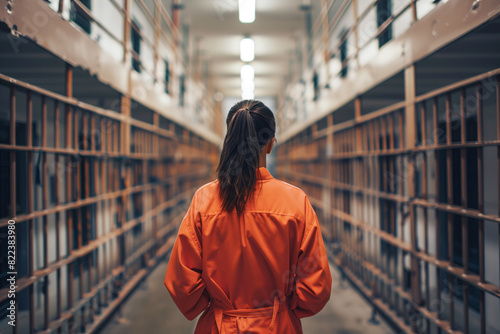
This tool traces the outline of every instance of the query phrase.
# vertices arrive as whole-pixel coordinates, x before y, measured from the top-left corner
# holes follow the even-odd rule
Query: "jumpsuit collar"
[[[266,180],[273,179],[273,177],[268,170],[264,167],[261,167],[257,169],[257,179],[260,180]]]

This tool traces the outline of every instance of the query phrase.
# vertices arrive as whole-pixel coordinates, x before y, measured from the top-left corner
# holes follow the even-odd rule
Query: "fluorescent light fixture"
[[[244,81],[250,81],[254,79],[254,70],[253,66],[249,64],[244,64],[246,65],[243,65],[240,72],[241,78]]]
[[[242,99],[254,99],[254,92],[252,91],[243,91],[242,94]]]
[[[243,91],[253,91],[255,87],[254,82],[253,80],[243,80],[241,83],[242,92]]]
[[[240,59],[244,62],[250,62],[254,60],[255,52],[254,42],[253,39],[249,38],[243,38],[240,42]]]
[[[241,23],[250,23],[254,22],[255,18],[255,0],[239,0],[239,19]]]

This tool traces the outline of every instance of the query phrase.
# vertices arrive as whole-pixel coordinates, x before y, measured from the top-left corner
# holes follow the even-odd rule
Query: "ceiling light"
[[[242,66],[240,74],[241,76],[241,80],[245,81],[249,81],[254,79],[254,70],[253,66],[249,64],[246,64]]]
[[[241,83],[241,87],[243,91],[253,91],[255,86],[253,80],[243,80]]]
[[[249,38],[243,38],[240,42],[240,59],[244,62],[250,62],[254,60],[254,52],[255,48],[254,47],[254,43],[253,39]]]
[[[254,92],[252,91],[243,91],[242,94],[242,99],[254,99]]]
[[[255,0],[239,0],[239,18],[240,22],[245,23],[250,23],[254,22],[255,18]]]

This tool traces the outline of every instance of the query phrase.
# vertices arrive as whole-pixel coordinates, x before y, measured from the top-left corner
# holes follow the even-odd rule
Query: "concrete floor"
[[[167,262],[162,262],[157,267],[121,308],[120,312],[103,328],[102,333],[111,334],[160,333],[193,333],[197,320],[191,322],[185,319],[172,301],[168,292],[164,286],[163,281],[167,266]],[[350,285],[347,281],[340,283],[340,273],[336,268],[331,267],[333,279],[332,295],[330,301],[320,313],[313,317],[302,319],[303,329],[305,334],[327,333],[350,334],[366,333],[375,334],[386,334],[395,333],[378,315],[379,325],[374,325],[368,322],[371,314],[372,308]]]

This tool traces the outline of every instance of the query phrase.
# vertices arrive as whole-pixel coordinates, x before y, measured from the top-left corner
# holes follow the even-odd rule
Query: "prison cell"
[[[498,270],[498,263],[492,263],[499,253],[498,239],[500,175],[484,175],[487,170],[499,171],[500,70],[494,70],[366,114],[361,109],[361,97],[350,103],[352,119],[335,123],[336,111],[279,147],[279,176],[305,189],[322,223],[323,234],[328,236],[330,251],[336,254],[334,260],[366,296],[405,331],[486,333],[486,321],[495,322],[493,313],[486,320],[485,303],[488,299],[493,305],[500,297],[500,287],[485,277],[485,265]],[[497,234],[486,240],[485,229]],[[496,122],[484,123],[485,113]],[[490,202],[485,213],[485,196],[490,196]],[[411,67],[404,75],[415,78]],[[489,257],[485,249],[497,254]]]
[[[95,316],[114,308],[168,249],[186,204],[196,187],[208,180],[213,168],[215,147],[184,129],[182,138],[175,135],[174,122],[166,122],[169,128],[159,128],[160,115],[155,113],[153,125],[130,118],[124,110],[128,102],[122,98],[122,113],[102,109],[71,98],[71,92],[64,96],[0,75],[2,90],[2,100],[7,100],[10,113],[2,128],[11,135],[0,143],[3,165],[2,198],[11,200],[3,207],[1,225],[3,234],[10,218],[16,221],[18,241],[17,246],[18,257],[27,260],[19,262],[18,275],[19,322],[13,331],[51,331],[61,328],[91,329]],[[6,301],[8,289],[4,288],[1,292],[2,303]],[[71,80],[71,67],[67,67],[67,81]],[[131,131],[130,142],[125,137],[125,131]],[[72,82],[67,82],[69,93]]]

